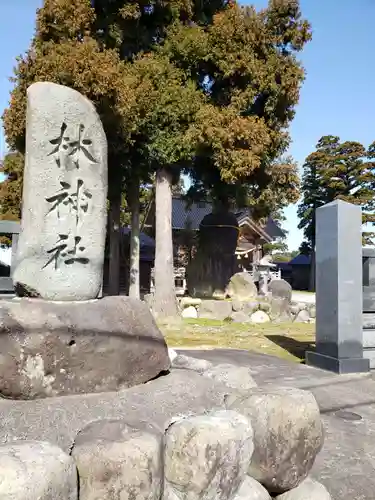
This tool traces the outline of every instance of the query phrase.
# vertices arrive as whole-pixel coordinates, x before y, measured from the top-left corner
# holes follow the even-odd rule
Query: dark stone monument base
[[[339,374],[360,373],[364,373],[370,371],[370,366],[369,359],[363,358],[336,358],[310,351],[306,351],[305,356],[306,364],[318,368]]]

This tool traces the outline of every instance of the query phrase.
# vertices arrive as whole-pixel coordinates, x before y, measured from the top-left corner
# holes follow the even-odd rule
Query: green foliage
[[[201,190],[215,199],[243,199],[262,216],[295,201],[298,195],[298,178],[296,166],[290,159],[280,160],[289,144],[288,125],[293,118],[305,72],[295,56],[311,38],[310,25],[302,19],[298,0],[271,0],[267,9],[257,13],[253,7],[241,7],[234,1],[216,0],[197,2],[190,0],[127,1],[123,0],[45,0],[44,5],[37,13],[37,27],[29,51],[18,60],[10,104],[3,117],[7,141],[12,150],[24,153],[25,144],[26,88],[35,81],[49,81],[69,86],[81,92],[94,102],[102,119],[108,140],[110,197],[129,189],[135,176],[147,185],[158,168],[172,169],[177,180],[181,172],[190,173],[195,191]],[[20,187],[11,181],[5,186],[15,190]],[[18,178],[22,185],[22,169]]]
[[[339,137],[333,136],[324,136],[319,141],[314,152],[307,157],[303,166],[302,191],[302,200],[298,209],[298,215],[300,219],[299,228],[303,229],[305,240],[301,246],[301,251],[306,253],[315,247],[315,210],[327,203],[339,199],[361,206],[363,215],[363,223],[375,223],[374,211],[375,205],[374,189],[375,183],[375,164],[372,160],[373,156],[374,144],[367,150],[362,144],[352,141],[341,142]],[[364,233],[365,242],[371,242],[372,233]]]

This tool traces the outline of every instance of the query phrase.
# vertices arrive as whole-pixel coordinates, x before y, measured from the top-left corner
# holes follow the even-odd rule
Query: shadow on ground
[[[279,335],[266,335],[266,338],[299,359],[304,363],[305,357],[305,351],[315,351],[315,344],[308,341],[300,341],[293,338]]]

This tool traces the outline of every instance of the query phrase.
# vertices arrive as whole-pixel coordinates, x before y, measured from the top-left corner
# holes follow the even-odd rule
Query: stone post
[[[369,372],[369,361],[363,357],[362,280],[362,225],[361,208],[340,200],[335,201],[317,209],[316,214],[316,352],[306,352],[306,364],[339,373]]]

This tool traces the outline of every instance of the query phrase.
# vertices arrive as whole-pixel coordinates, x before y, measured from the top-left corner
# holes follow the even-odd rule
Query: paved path
[[[313,304],[316,302],[316,297],[315,293],[307,293],[295,291],[293,291],[292,294],[292,300],[295,302],[299,302]]]
[[[199,358],[207,359],[215,363],[228,363],[251,367],[254,373],[254,378],[260,386],[279,385],[303,388],[313,392],[319,404],[325,429],[325,445],[315,463],[312,474],[328,488],[334,500],[375,500],[375,374],[349,375],[338,375],[268,356],[239,350],[216,349],[207,351],[183,350],[184,354]],[[362,419],[354,421],[354,417]]]

